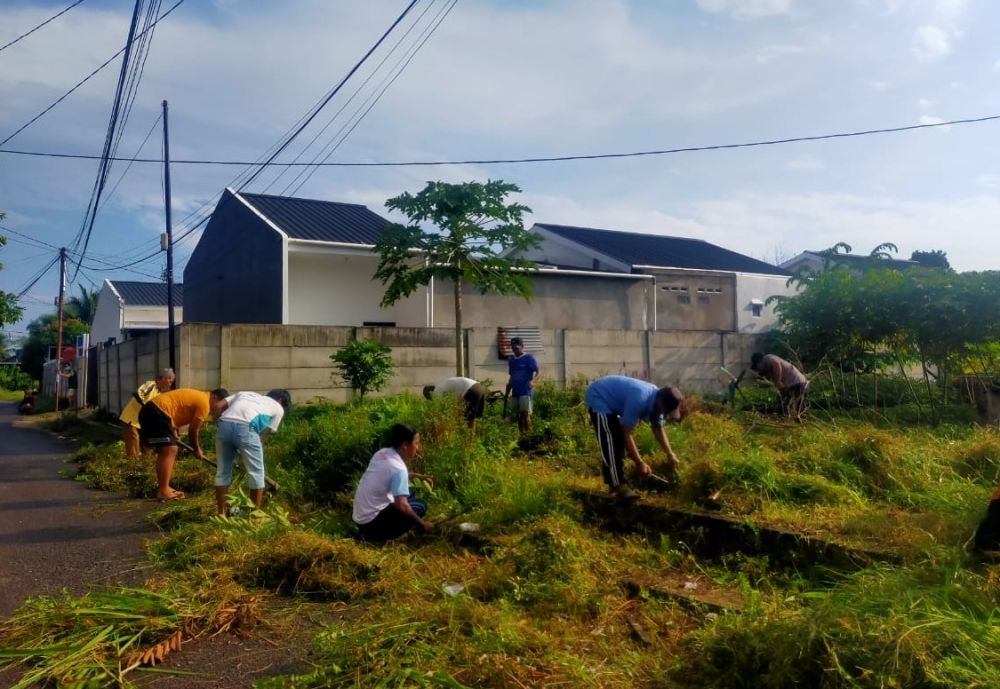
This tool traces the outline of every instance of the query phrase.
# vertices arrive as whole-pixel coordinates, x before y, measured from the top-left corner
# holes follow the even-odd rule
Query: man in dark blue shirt
[[[518,423],[519,431],[523,434],[531,430],[532,400],[533,389],[540,377],[540,369],[534,356],[524,352],[524,347],[522,339],[518,337],[513,337],[510,342],[513,355],[508,361],[509,378],[506,388],[506,395],[513,395],[515,409],[518,415]]]

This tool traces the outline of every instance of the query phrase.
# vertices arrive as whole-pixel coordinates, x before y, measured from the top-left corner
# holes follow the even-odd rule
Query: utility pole
[[[166,271],[168,318],[168,331],[169,365],[176,373],[175,350],[175,329],[173,279],[173,248],[172,233],[169,149],[168,106],[167,100],[162,100],[163,116],[164,168],[165,221],[166,225],[165,248],[167,256]]]
[[[59,411],[61,392],[61,378],[62,350],[63,330],[66,268],[67,258],[67,249],[64,247],[60,249],[60,279],[58,305],[58,315],[56,357],[55,382],[55,411]]]

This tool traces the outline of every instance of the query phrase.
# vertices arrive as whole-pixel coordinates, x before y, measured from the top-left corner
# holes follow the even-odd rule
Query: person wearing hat
[[[138,417],[142,406],[160,394],[171,390],[174,384],[175,376],[173,369],[168,367],[162,369],[154,380],[146,381],[133,393],[132,397],[119,416],[119,420],[123,423],[122,432],[122,437],[125,447],[127,459],[137,459],[140,454],[139,422]]]
[[[506,388],[505,395],[513,395],[515,409],[517,413],[519,431],[523,434],[531,431],[531,419],[533,411],[533,390],[540,377],[540,370],[537,361],[533,355],[525,352],[523,341],[519,336],[510,339],[510,344],[513,355],[507,361],[508,365],[509,379]]]
[[[265,485],[265,470],[263,446],[271,433],[277,431],[285,413],[291,405],[290,395],[286,390],[276,389],[264,394],[246,391],[213,400],[211,415],[217,420],[216,439],[217,472],[215,480],[217,515],[226,516],[228,511],[226,498],[231,481],[235,456],[239,454],[247,473],[247,482],[251,498],[258,510],[263,508]]]
[[[676,474],[680,462],[670,445],[664,426],[666,419],[677,421],[681,419],[681,407],[684,397],[676,387],[658,388],[651,383],[631,377],[613,375],[599,378],[588,386],[584,398],[601,452],[603,477],[611,492],[622,500],[637,500],[639,496],[624,479],[624,452],[635,462],[639,476],[650,476],[653,469],[641,458],[633,433],[639,422],[645,420],[651,424],[654,436],[667,457],[671,473]]]

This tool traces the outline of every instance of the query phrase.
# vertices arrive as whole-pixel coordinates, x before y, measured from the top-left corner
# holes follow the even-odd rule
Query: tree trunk
[[[454,281],[455,326],[456,369],[456,376],[465,376],[464,338],[462,316],[462,284],[461,277],[457,277]]]

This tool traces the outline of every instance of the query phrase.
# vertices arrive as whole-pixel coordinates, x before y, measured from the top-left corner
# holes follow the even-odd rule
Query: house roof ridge
[[[334,204],[342,206],[348,206],[364,208],[370,210],[365,204],[309,198],[304,197],[248,192],[237,191],[237,193],[246,198],[259,198],[280,199],[304,203],[313,203]]]
[[[712,244],[705,239],[690,237],[685,237],[677,235],[669,235],[657,234],[646,232],[638,232],[630,230],[619,230],[615,229],[601,228],[555,223],[538,222],[533,224],[545,227],[553,227],[569,229],[576,229],[597,232],[605,232],[618,234],[622,234],[669,239],[700,242]]]

